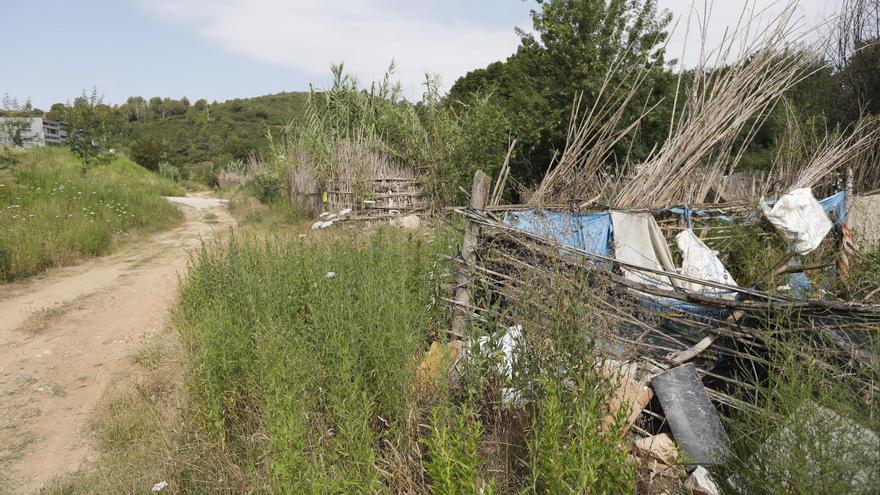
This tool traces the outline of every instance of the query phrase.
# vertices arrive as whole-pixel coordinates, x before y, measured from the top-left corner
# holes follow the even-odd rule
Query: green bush
[[[284,182],[281,176],[273,171],[265,170],[256,173],[251,181],[256,197],[263,203],[271,203],[281,198],[284,192]]]
[[[165,157],[165,151],[161,141],[152,137],[144,137],[131,143],[129,147],[129,152],[132,160],[149,170],[155,171],[159,170],[160,165]]]
[[[179,168],[166,162],[159,163],[158,171],[159,175],[164,178],[172,182],[180,182],[181,178],[181,172]]]
[[[313,493],[374,491],[388,480],[374,468],[386,454],[383,442],[398,443],[413,405],[409,389],[417,362],[412,359],[423,349],[424,332],[433,319],[428,274],[433,263],[425,243],[388,231],[369,239],[347,239],[327,247],[271,240],[263,242],[235,238],[220,246],[202,249],[196,256],[174,314],[183,341],[191,352],[194,375],[193,391],[219,441],[248,459],[252,447],[242,440],[263,433],[268,439],[258,456],[266,455],[271,482],[277,492]]]
[[[755,385],[754,407],[735,411],[728,425],[735,455],[727,467],[726,478],[733,482],[741,493],[787,494],[792,493],[872,493],[880,483],[880,471],[877,464],[877,444],[866,432],[880,430],[880,406],[876,401],[877,359],[880,343],[876,338],[877,325],[849,331],[851,338],[862,333],[871,339],[862,343],[862,356],[845,365],[833,351],[840,345],[834,336],[807,338],[803,331],[791,332],[786,321],[796,315],[780,319],[773,334],[765,335],[764,342],[768,343],[768,361],[772,364],[765,379],[759,381],[751,368],[742,370],[742,380]],[[817,328],[811,334],[820,334],[823,329]],[[841,352],[848,357],[849,349]]]

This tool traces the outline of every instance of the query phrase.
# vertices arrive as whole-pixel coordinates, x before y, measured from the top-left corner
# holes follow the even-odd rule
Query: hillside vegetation
[[[122,156],[115,156],[110,163],[89,168],[85,175],[81,174],[82,165],[67,149],[41,148],[24,151],[7,152],[0,174],[0,283],[30,276],[52,267],[68,265],[84,257],[97,256],[110,252],[126,234],[156,231],[172,225],[181,218],[180,211],[159,196],[183,194],[178,186],[148,171]]]
[[[253,154],[261,154],[268,149],[267,133],[300,118],[307,94],[302,92],[286,92],[249,98],[240,98],[210,103],[203,99],[191,103],[186,97],[179,99],[155,97],[148,99],[138,96],[129,97],[124,104],[111,106],[101,102],[95,107],[104,126],[111,130],[106,144],[128,150],[136,162],[155,171],[161,161],[178,168],[202,162],[220,163],[231,160],[243,160]],[[67,121],[72,106],[58,103],[45,113],[46,117]],[[29,113],[40,114],[38,110]]]

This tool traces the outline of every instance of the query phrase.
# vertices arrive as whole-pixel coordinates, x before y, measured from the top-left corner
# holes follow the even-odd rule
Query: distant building
[[[68,135],[67,127],[64,123],[54,120],[42,119],[42,125],[45,145],[57,145],[59,146],[64,144]]]
[[[29,148],[50,145],[63,145],[69,133],[62,122],[40,118],[10,117],[0,117],[0,146],[13,146],[15,140],[12,134],[18,129],[21,133],[21,140],[23,147]]]

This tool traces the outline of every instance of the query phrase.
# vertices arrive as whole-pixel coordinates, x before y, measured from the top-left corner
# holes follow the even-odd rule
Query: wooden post
[[[845,207],[844,207],[846,219],[843,223],[841,229],[842,234],[839,254],[838,255],[838,277],[842,279],[847,279],[849,274],[850,260],[855,253],[855,241],[851,231],[848,226],[848,220],[854,200],[853,189],[854,175],[852,167],[848,167],[845,188]]]
[[[478,243],[480,228],[478,224],[466,220],[461,252],[464,264],[460,269],[457,280],[450,334],[450,339],[461,339],[467,323],[467,315],[471,301],[468,273],[467,268],[475,262],[475,249]],[[491,180],[489,176],[481,171],[477,171],[474,177],[471,194],[470,208],[480,211],[485,209]]]

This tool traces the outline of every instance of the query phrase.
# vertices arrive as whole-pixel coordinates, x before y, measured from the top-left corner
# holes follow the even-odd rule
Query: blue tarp
[[[531,210],[511,211],[506,213],[503,220],[505,224],[515,227],[521,230],[554,240],[558,243],[574,247],[596,254],[609,257],[614,256],[611,241],[612,225],[610,216],[608,212],[584,214],[561,212],[549,210]]]
[[[841,225],[845,223],[846,219],[845,204],[845,191],[841,191],[818,202],[833,223],[837,225]],[[728,222],[736,222],[736,218],[716,212],[711,212],[703,210],[693,209],[686,206],[669,208],[665,210],[682,216],[688,225],[691,226],[691,217],[713,217]],[[744,220],[753,220],[757,217],[757,213],[750,213]],[[767,206],[773,206],[777,200],[766,201]]]
[[[845,191],[841,191],[829,197],[819,201],[823,209],[833,223],[840,225],[844,224],[846,221]]]

